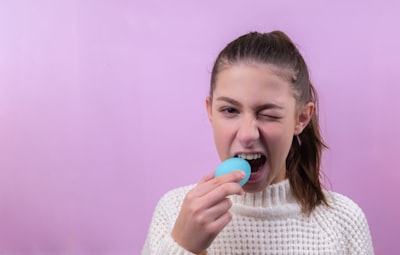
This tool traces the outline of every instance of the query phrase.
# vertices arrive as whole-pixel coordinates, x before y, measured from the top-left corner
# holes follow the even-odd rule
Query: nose
[[[253,117],[246,117],[241,120],[238,128],[237,137],[241,145],[245,148],[251,148],[258,141],[260,137],[260,133],[258,127],[257,120]]]

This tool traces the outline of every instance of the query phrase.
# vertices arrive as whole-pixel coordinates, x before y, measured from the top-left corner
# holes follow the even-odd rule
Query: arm
[[[358,206],[356,212],[355,210],[354,224],[352,229],[348,229],[348,233],[351,235],[348,235],[350,255],[351,254],[373,255],[374,253],[372,241],[368,224],[365,215],[361,209]]]
[[[230,200],[226,197],[233,194],[242,194],[243,190],[237,182],[243,178],[244,173],[240,171],[236,171],[219,177],[214,179],[212,174],[205,177],[191,190],[185,195],[182,189],[173,191],[166,194],[160,201],[156,207],[145,244],[142,251],[142,255],[168,254],[181,255],[206,254],[207,249],[218,234],[230,221],[232,217],[229,211],[232,204]]]
[[[331,201],[333,202],[334,222],[336,222],[341,239],[341,243],[343,244],[342,250],[345,254],[350,255],[369,255],[374,254],[372,241],[368,224],[366,217],[364,213],[360,207],[353,201],[347,197],[336,193],[336,199]]]
[[[171,233],[173,226],[178,214],[184,197],[188,190],[193,187],[188,186],[167,192],[159,201],[154,211],[143,249],[141,254],[144,255],[170,254],[193,255],[181,247],[173,240],[170,233]]]

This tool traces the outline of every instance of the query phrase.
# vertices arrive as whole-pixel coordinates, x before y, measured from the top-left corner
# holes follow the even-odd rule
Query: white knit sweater
[[[263,255],[270,254],[283,255],[312,254],[316,255],[331,254],[339,255],[350,254],[374,254],[369,229],[364,213],[355,203],[345,196],[332,192],[326,191],[328,202],[330,206],[320,205],[308,216],[303,215],[291,191],[289,180],[284,181],[270,186],[263,191],[256,193],[246,193],[242,196],[235,195],[231,197],[233,204],[231,211],[233,215],[233,219],[217,237],[207,251],[209,255],[252,254]],[[192,255],[192,253],[179,246],[170,235],[186,193],[194,186],[192,185],[170,191],[163,196],[156,207],[146,240],[141,255]]]

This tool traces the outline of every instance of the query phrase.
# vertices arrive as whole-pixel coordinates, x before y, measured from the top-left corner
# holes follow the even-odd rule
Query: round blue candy
[[[224,161],[219,165],[215,172],[214,177],[216,177],[232,172],[232,171],[241,170],[246,173],[245,178],[238,182],[242,187],[246,182],[247,182],[250,176],[251,172],[251,167],[249,163],[245,160],[241,158],[235,157],[236,158],[231,158]]]

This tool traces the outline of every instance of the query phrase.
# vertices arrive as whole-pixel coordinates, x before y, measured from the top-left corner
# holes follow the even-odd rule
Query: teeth
[[[263,155],[260,153],[255,153],[251,154],[238,154],[238,157],[248,160],[251,160],[260,158]]]

